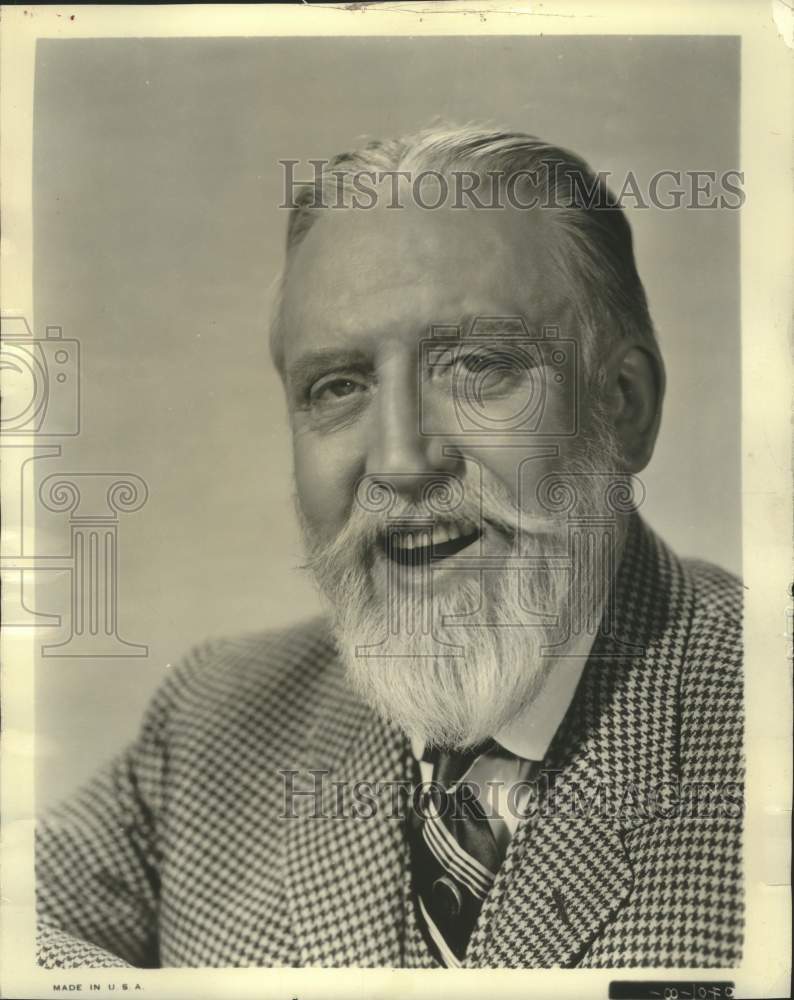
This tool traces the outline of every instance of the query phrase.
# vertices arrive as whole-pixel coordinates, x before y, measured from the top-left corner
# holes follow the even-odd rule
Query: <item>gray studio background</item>
[[[364,135],[383,136],[421,127],[433,116],[499,121],[574,148],[598,168],[648,179],[657,169],[738,169],[739,49],[734,38],[419,38],[40,41],[35,86],[34,203],[34,281],[36,333],[57,324],[82,348],[83,430],[58,459],[39,460],[39,476],[60,470],[133,472],[144,478],[151,492],[147,505],[120,521],[119,631],[126,640],[148,644],[149,656],[141,659],[42,659],[37,669],[38,799],[42,807],[66,794],[133,734],[152,690],[186,648],[210,635],[288,624],[318,608],[309,582],[296,568],[300,555],[292,514],[289,445],[280,386],[269,366],[266,330],[271,283],[280,265],[285,224],[278,159],[323,157],[350,147]],[[701,556],[740,571],[740,454],[739,216],[735,211],[630,211],[638,258],[667,361],[669,384],[664,422],[654,462],[646,474],[648,519],[681,554]],[[40,610],[67,613],[68,577],[63,572],[39,587]],[[68,550],[68,519],[46,514],[42,537]]]

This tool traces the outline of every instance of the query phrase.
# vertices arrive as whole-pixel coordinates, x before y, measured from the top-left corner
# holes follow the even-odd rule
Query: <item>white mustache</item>
[[[558,520],[551,516],[529,515],[518,508],[506,488],[496,479],[484,476],[482,482],[465,492],[452,513],[442,515],[425,505],[406,498],[398,498],[387,512],[368,510],[354,502],[347,522],[338,534],[329,542],[318,541],[304,519],[304,531],[308,541],[308,558],[304,567],[319,574],[353,564],[369,564],[375,548],[398,522],[407,527],[412,520],[421,523],[424,531],[433,530],[433,544],[489,527],[511,538],[520,533],[559,524]]]

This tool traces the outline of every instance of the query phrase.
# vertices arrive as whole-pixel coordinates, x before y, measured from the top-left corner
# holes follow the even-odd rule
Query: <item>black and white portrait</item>
[[[3,301],[3,463],[16,486],[4,503],[21,526],[4,545],[6,642],[28,643],[34,711],[35,947],[27,958],[44,982],[155,989],[157,970],[414,970],[420,996],[430,970],[521,970],[533,976],[602,969],[594,995],[650,969],[661,983],[687,969],[727,997],[752,961],[756,871],[753,727],[762,713],[748,628],[762,627],[749,603],[765,542],[748,548],[747,521],[760,523],[763,474],[748,492],[747,301],[745,223],[754,185],[743,156],[743,40],[734,33],[432,32],[419,20],[410,33],[141,32],[37,37],[32,69],[29,297]],[[772,711],[767,735],[776,755],[789,737]]]

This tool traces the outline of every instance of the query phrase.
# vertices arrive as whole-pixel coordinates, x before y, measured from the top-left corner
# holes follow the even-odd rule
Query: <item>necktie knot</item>
[[[439,750],[433,747],[426,747],[421,759],[433,765],[433,780],[442,784],[446,787],[457,783],[464,777],[480,757],[485,756],[520,762],[524,760],[502,746],[494,739],[484,741],[472,748],[462,751]]]

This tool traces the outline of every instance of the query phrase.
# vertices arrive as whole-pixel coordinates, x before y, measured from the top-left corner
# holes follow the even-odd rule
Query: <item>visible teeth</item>
[[[454,524],[451,523],[442,527],[443,536],[437,538],[434,532],[434,543],[439,544],[446,541],[452,541],[471,532],[472,528],[468,525]]]
[[[403,550],[412,550],[416,548],[424,547],[429,543],[427,530],[413,532],[407,531],[396,532],[390,536],[391,544],[396,548]]]
[[[451,525],[449,528],[443,525],[438,526],[434,526],[433,533],[433,544],[437,545],[447,541],[456,536],[453,534],[455,530]]]
[[[404,551],[411,551],[417,548],[427,547],[430,543],[430,533],[428,528],[421,528],[414,531],[406,530],[396,531],[389,534],[390,544],[395,548]],[[432,544],[436,546],[456,539],[470,533],[474,530],[472,525],[459,525],[451,523],[435,524],[432,529]]]

